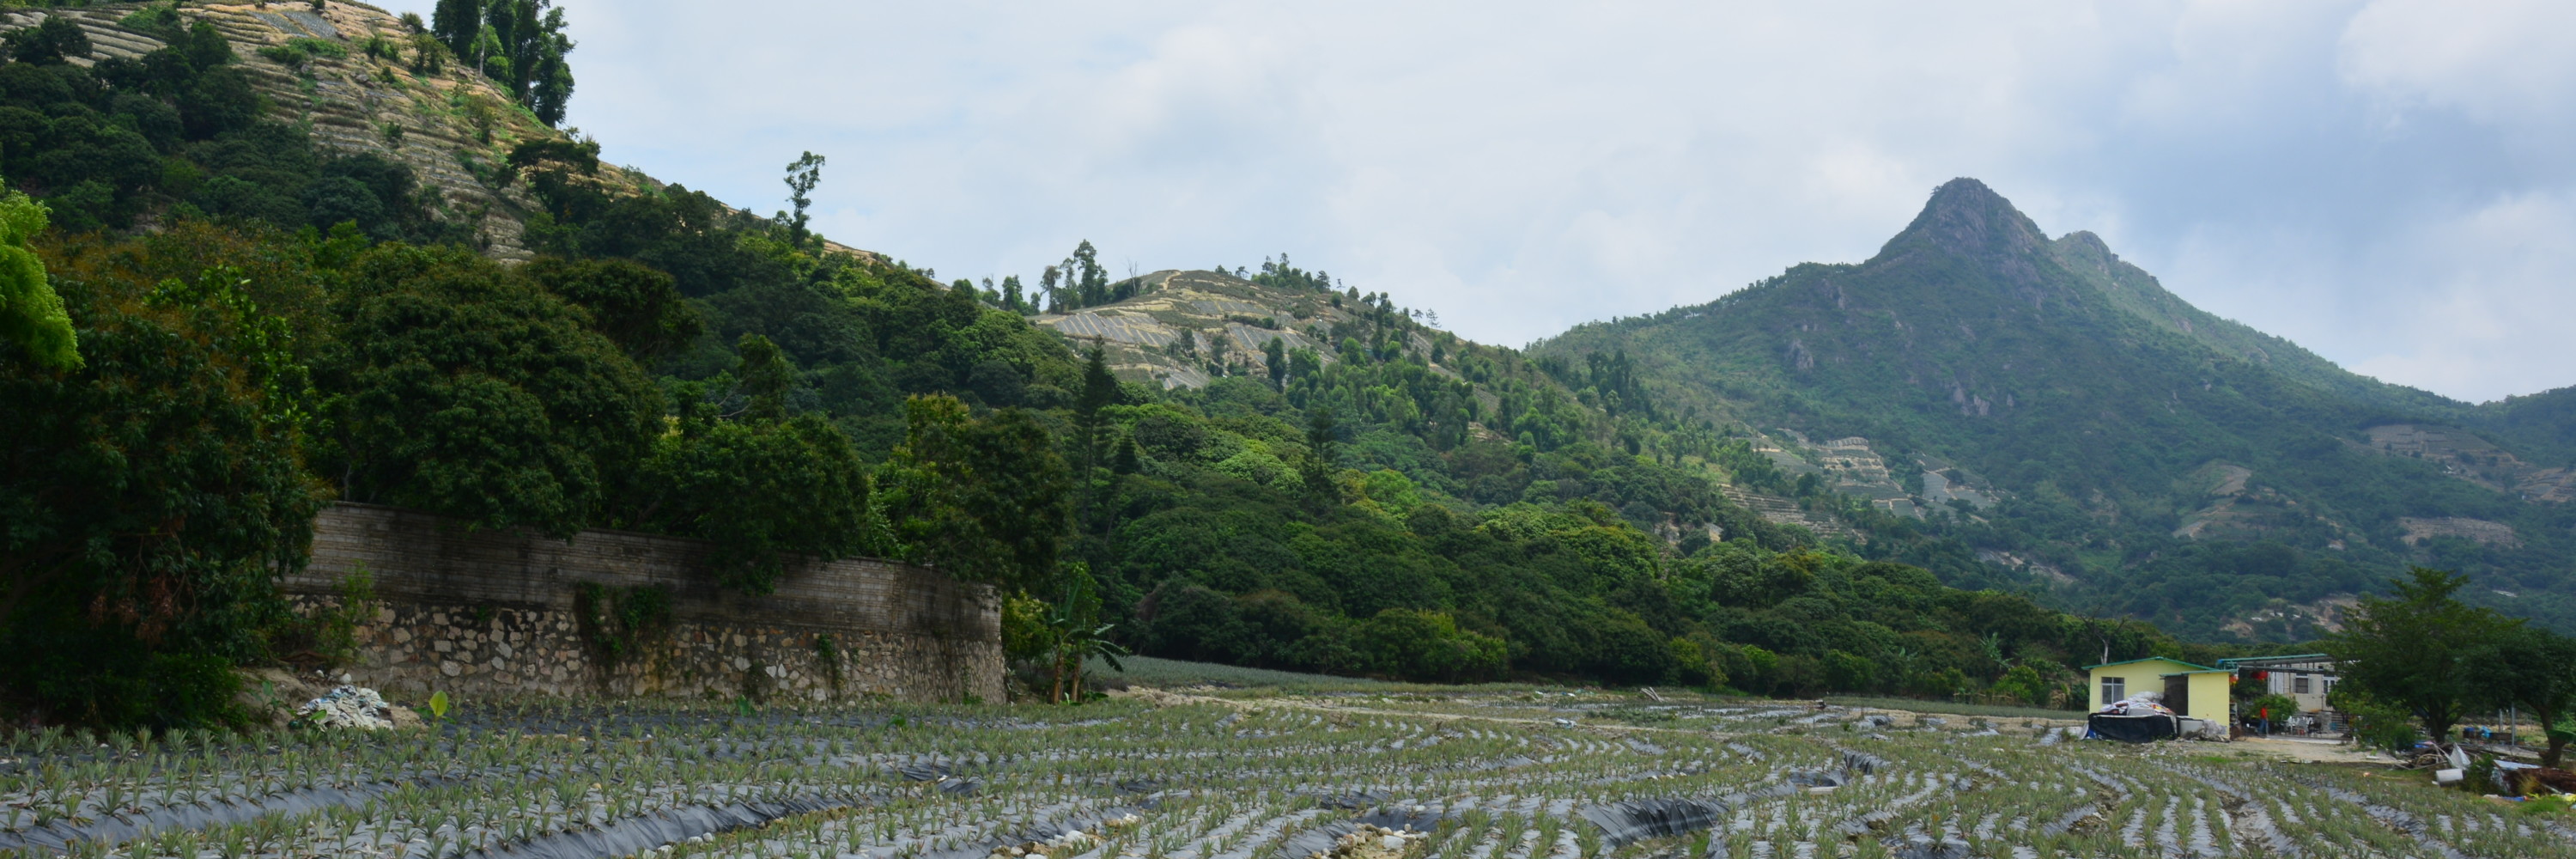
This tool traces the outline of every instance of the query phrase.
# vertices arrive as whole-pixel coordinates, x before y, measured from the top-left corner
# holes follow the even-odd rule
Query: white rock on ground
[[[309,701],[297,709],[293,724],[302,727],[329,728],[352,728],[375,730],[396,727],[391,707],[374,689],[343,684],[322,696]]]

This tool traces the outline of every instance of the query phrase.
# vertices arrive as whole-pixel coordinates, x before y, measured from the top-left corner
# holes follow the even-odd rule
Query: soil
[[[2243,753],[2292,762],[2319,763],[2393,765],[2395,761],[2383,753],[2363,749],[2334,740],[2280,737],[2265,738],[2250,737],[2237,739],[2224,748]]]

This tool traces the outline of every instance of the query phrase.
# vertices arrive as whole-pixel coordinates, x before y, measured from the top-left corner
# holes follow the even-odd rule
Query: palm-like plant
[[[1062,581],[1063,595],[1047,619],[1054,647],[1054,680],[1050,699],[1057,703],[1078,702],[1082,696],[1084,668],[1090,658],[1097,656],[1115,670],[1125,671],[1117,657],[1130,653],[1128,649],[1107,637],[1115,624],[1099,623],[1100,600],[1096,583],[1085,564],[1078,562],[1066,566]]]

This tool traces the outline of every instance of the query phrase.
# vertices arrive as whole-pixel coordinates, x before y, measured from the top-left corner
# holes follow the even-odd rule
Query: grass
[[[2082,720],[2087,714],[2083,711],[1957,703],[1894,697],[1829,697],[1823,700],[1835,705],[1850,707],[1864,707],[1922,713],[2018,719],[2023,718],[2066,720]]]

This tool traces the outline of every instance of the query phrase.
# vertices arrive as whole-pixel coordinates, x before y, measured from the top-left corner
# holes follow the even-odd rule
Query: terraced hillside
[[[437,189],[439,215],[476,224],[483,249],[501,259],[525,258],[520,242],[524,218],[534,204],[524,191],[509,185],[501,170],[511,149],[523,141],[564,137],[512,102],[486,78],[452,62],[435,73],[419,68],[409,41],[412,31],[386,10],[362,4],[331,1],[318,12],[303,3],[185,5],[176,11],[185,22],[211,21],[233,46],[238,65],[268,100],[276,117],[309,128],[317,146],[347,154],[371,153],[409,167],[423,187]],[[72,60],[88,66],[100,57],[137,57],[163,46],[163,40],[125,22],[148,4],[129,3],[43,11],[15,11],[0,16],[0,28],[29,26],[52,14],[76,20],[90,38],[98,57]],[[337,49],[308,52],[309,60],[297,67],[261,55],[260,48],[286,45],[297,39],[318,40]],[[611,169],[603,181],[630,183],[644,180]],[[365,49],[371,39],[400,47],[374,55]]]
[[[1333,295],[1267,287],[1223,272],[1166,270],[1138,277],[1137,298],[1061,314],[1040,315],[1035,321],[1085,345],[1098,345],[1107,352],[1111,365],[1125,380],[1154,382],[1165,388],[1204,388],[1214,374],[1246,375],[1261,371],[1265,345],[1275,338],[1287,349],[1313,349],[1325,365],[1340,361],[1334,345],[1363,314],[1359,309],[1345,309]],[[1406,349],[1430,354],[1437,332],[1409,332]]]
[[[2266,761],[2213,743],[2141,747],[2069,739],[2063,723],[1577,692],[1418,688],[1413,691],[1305,696],[1152,693],[1081,708],[834,708],[751,713],[734,708],[471,705],[436,731],[86,736],[19,734],[0,769],[0,850],[11,856],[228,857],[675,857],[1327,859],[1815,859],[1837,857],[2576,857],[2576,834],[2559,815],[2530,814],[2400,772]]]

